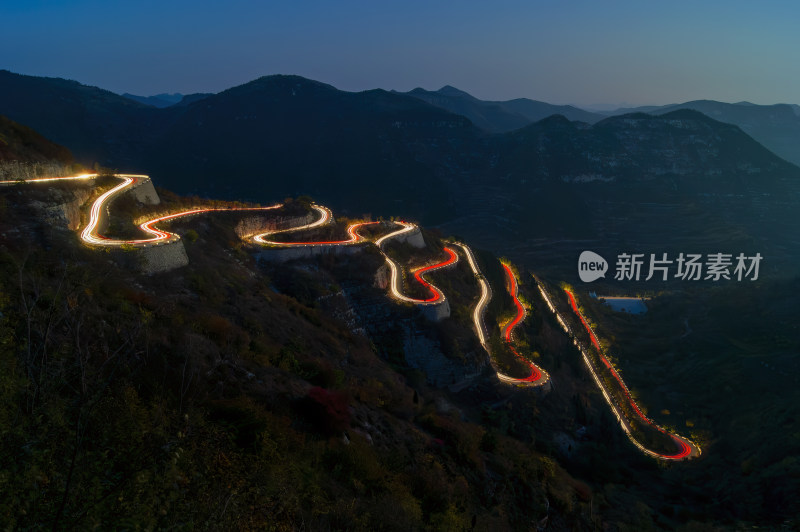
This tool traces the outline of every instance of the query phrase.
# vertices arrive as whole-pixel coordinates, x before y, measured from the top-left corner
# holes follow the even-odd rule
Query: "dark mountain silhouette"
[[[157,110],[106,91],[63,80],[20,76],[2,71],[0,75],[0,111],[23,123],[35,125],[46,136],[70,148],[79,160],[152,175],[155,182],[178,191],[210,197],[270,202],[292,195],[307,194],[345,214],[403,215],[431,224],[459,220],[467,222],[450,226],[454,232],[486,236],[481,242],[495,250],[505,238],[518,243],[521,235],[534,234],[541,238],[636,234],[643,239],[673,238],[661,230],[687,217],[671,207],[655,217],[655,229],[647,233],[648,220],[629,225],[626,213],[645,213],[643,204],[702,205],[703,212],[728,227],[735,224],[747,238],[767,237],[764,220],[770,218],[781,227],[788,219],[785,210],[797,198],[798,169],[773,155],[739,128],[688,110],[657,116],[635,114],[608,118],[592,125],[554,115],[511,132],[489,135],[469,119],[423,101],[413,95],[376,90],[352,93],[296,76],[268,76],[187,104]],[[442,96],[468,101],[472,98],[454,88],[443,88]],[[701,222],[711,240],[714,226]]]
[[[149,96],[141,96],[128,93],[123,93],[122,96],[129,99],[136,101],[143,104],[159,108],[164,108],[178,103],[183,99],[184,95],[177,93],[170,94],[165,93]]]
[[[295,76],[268,76],[187,105],[185,112],[161,136],[146,157],[152,171],[174,188],[230,197],[246,197],[264,200],[280,199],[286,195],[311,193],[322,200],[335,202],[356,211],[426,213],[440,213],[444,190],[440,173],[445,158],[457,156],[447,144],[477,137],[480,133],[466,118],[442,110],[410,97],[377,90],[354,93],[340,91],[328,85]]]
[[[590,126],[568,120],[559,114],[494,139],[502,149],[508,140],[512,146],[506,166],[500,163],[497,168],[529,177],[556,178],[564,182],[583,181],[643,182],[665,177],[678,179],[689,175],[696,184],[718,179],[720,185],[730,184],[752,174],[794,173],[797,168],[780,159],[756,142],[736,126],[716,121],[697,111],[682,109],[657,116],[635,113],[609,118]]]
[[[212,95],[212,93],[192,93],[194,94],[183,95],[182,99],[173,105],[180,106],[185,106],[205,98]]]
[[[145,105],[105,90],[64,79],[26,76],[0,69],[0,114],[33,128],[46,137],[69,148],[80,161],[89,163],[98,162],[121,167],[141,169],[140,157],[144,146],[174,118],[173,108],[159,109]]]
[[[176,105],[186,105],[202,99],[210,95],[210,93],[196,93],[185,95],[178,93],[169,94],[165,93],[151,96],[139,96],[128,93],[124,93],[122,96],[137,102],[157,108],[164,108]]]
[[[55,161],[61,163],[69,163],[73,162],[73,156],[68,149],[50,141],[31,128],[17,123],[0,114],[0,161],[15,161],[23,163]]]
[[[466,236],[472,241],[542,270],[551,267],[563,274],[566,267],[573,276],[572,260],[585,248],[610,254],[636,249],[646,252],[684,251],[715,253],[722,248],[770,255],[771,273],[790,278],[800,263],[800,243],[785,236],[796,232],[796,213],[800,205],[800,169],[774,155],[734,125],[721,123],[693,110],[679,110],[659,116],[632,114],[609,118],[591,126],[555,116],[510,133],[485,139],[484,168],[475,173],[468,186],[454,190],[455,201],[462,207],[463,216],[445,224],[442,230]]]
[[[720,121],[737,125],[756,140],[784,159],[800,165],[800,106],[788,104],[759,105],[748,102],[740,102],[732,104],[709,100],[697,100],[683,103],[627,109],[619,109],[608,114],[616,115],[634,112],[644,112],[652,114],[663,114],[679,109],[693,109]]]
[[[493,133],[505,132],[513,130],[555,114],[560,114],[571,120],[593,123],[602,119],[603,115],[589,112],[572,106],[564,105],[554,105],[547,103],[523,98],[506,101],[486,101],[480,100],[463,91],[448,85],[436,91],[429,91],[419,88],[414,89],[406,94],[447,110],[467,117],[478,127],[488,132]]]

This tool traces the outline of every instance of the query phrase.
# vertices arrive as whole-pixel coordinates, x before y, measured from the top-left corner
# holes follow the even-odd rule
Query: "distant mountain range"
[[[720,121],[736,125],[778,155],[795,164],[800,165],[800,106],[791,104],[758,105],[747,102],[740,102],[731,104],[710,100],[697,100],[678,104],[619,109],[605,114],[612,116],[634,112],[641,112],[660,115],[679,109],[693,109]]]
[[[800,169],[775,156],[736,126],[720,122],[696,111],[659,109],[660,116],[633,113],[596,120],[598,115],[533,101],[482,102],[448,86],[434,93],[418,90],[406,94],[376,90],[354,93],[296,76],[267,76],[187,104],[157,108],[99,89],[59,79],[22,76],[3,71],[0,75],[0,112],[72,150],[78,160],[152,175],[155,182],[179,192],[268,203],[292,195],[309,194],[346,215],[402,215],[444,225],[446,231],[466,235],[489,248],[503,251],[536,238],[599,239],[657,244],[681,237],[703,242],[703,249],[731,234],[741,243],[759,241],[792,231],[800,187]],[[483,120],[501,129],[559,108],[578,121],[556,114],[502,133],[490,133]],[[737,109],[769,130],[762,106],[720,104],[722,109]],[[792,106],[776,106],[772,124],[791,124]],[[547,261],[540,251],[527,249],[540,265]]]
[[[490,133],[497,133],[511,131],[556,114],[564,115],[568,120],[594,123],[604,118],[604,115],[590,112],[572,106],[562,105],[554,105],[547,103],[523,98],[506,101],[486,101],[480,100],[463,91],[446,85],[437,91],[427,91],[419,87],[405,94],[422,100],[433,105],[467,117],[479,128]]]
[[[509,132],[557,113],[572,121],[578,121],[594,124],[605,117],[633,113],[663,114],[680,109],[690,109],[698,111],[722,122],[736,125],[779,156],[800,166],[800,106],[788,104],[758,105],[747,102],[740,102],[732,104],[708,100],[699,100],[661,106],[644,106],[602,111],[588,111],[574,106],[556,105],[523,98],[506,101],[486,101],[480,100],[463,91],[446,85],[437,91],[428,91],[418,88],[406,93],[436,106],[467,117],[479,128],[490,133]]]
[[[151,96],[139,96],[128,93],[124,93],[122,96],[140,103],[158,108],[164,108],[176,105],[186,105],[202,99],[210,95],[210,93],[196,93],[188,95],[177,93],[170,94],[164,93]]]
[[[123,93],[122,96],[135,101],[158,108],[168,107],[181,101],[184,95],[177,93],[170,94],[165,93],[149,96],[140,96],[128,93]]]

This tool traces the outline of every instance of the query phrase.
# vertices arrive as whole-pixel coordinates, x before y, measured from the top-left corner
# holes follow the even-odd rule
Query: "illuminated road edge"
[[[383,249],[383,245],[386,241],[418,229],[416,225],[403,221],[394,223],[403,227],[378,239],[374,243],[378,248],[390,269],[390,281],[389,286],[391,296],[400,301],[421,305],[431,305],[442,304],[447,300],[439,288],[429,283],[422,278],[423,274],[453,265],[457,263],[458,257],[452,249],[445,247],[444,249],[448,256],[444,261],[421,268],[414,272],[414,277],[431,291],[432,297],[425,300],[411,298],[403,294],[399,287],[400,281],[400,266],[395,263]]]
[[[544,289],[541,282],[537,282],[541,294],[550,309],[556,316],[559,323],[567,334],[573,337],[573,342],[580,349],[585,365],[589,370],[596,384],[629,440],[642,452],[657,459],[668,460],[680,460],[694,458],[700,456],[701,450],[697,444],[682,436],[667,431],[645,416],[633,399],[625,383],[602,352],[593,331],[577,307],[572,292],[566,289],[570,304],[589,334],[592,342],[605,366],[610,370],[619,383],[630,404],[644,422],[671,438],[681,451],[674,455],[665,455],[648,449],[636,439],[632,433],[630,423],[621,412],[604,384],[600,378],[583,345],[562,318]]]
[[[199,208],[170,214],[146,221],[138,225],[141,230],[153,237],[144,239],[112,239],[96,233],[104,215],[108,216],[108,205],[119,195],[150,179],[148,175],[128,174],[113,174],[122,182],[96,198],[90,209],[88,222],[81,232],[79,237],[87,244],[99,246],[119,247],[125,245],[144,247],[181,240],[179,235],[156,228],[157,224],[178,218],[203,213],[225,211],[262,211],[280,208],[280,204],[264,207]],[[383,242],[419,228],[416,225],[404,222],[393,222],[402,226],[402,229],[384,236],[374,242],[384,257],[392,273],[390,292],[395,299],[420,305],[432,305],[445,303],[445,297],[439,288],[429,283],[423,278],[424,274],[455,264],[459,257],[449,248],[444,248],[449,257],[444,261],[421,268],[414,272],[414,277],[433,294],[430,298],[423,300],[407,297],[399,289],[399,267],[382,249]],[[283,247],[350,245],[365,242],[365,238],[358,234],[359,228],[381,222],[366,222],[351,224],[348,228],[349,239],[340,241],[314,242],[280,242],[267,240],[268,236],[316,228],[331,222],[333,218],[330,209],[317,205],[311,207],[319,214],[319,218],[311,223],[288,229],[265,232],[244,238],[257,243]],[[33,184],[47,182],[78,181],[88,181],[98,178],[99,174],[94,173],[75,176],[38,178],[21,181],[17,180],[0,181],[0,185]]]
[[[265,244],[284,247],[297,246],[313,246],[325,244],[331,245],[336,244],[351,243],[351,241],[329,242],[278,242],[266,240],[267,236],[301,231],[311,229],[325,225],[329,223],[333,220],[332,213],[328,208],[314,204],[312,208],[321,216],[316,220],[308,224],[287,229],[270,231],[259,234],[252,237],[253,241],[259,244]],[[355,238],[353,242],[358,240],[358,236],[351,232],[351,236]]]
[[[389,294],[397,300],[418,305],[439,305],[445,302],[446,298],[439,288],[424,279],[422,275],[456,264],[459,258],[452,249],[445,247],[448,258],[443,261],[420,268],[412,272],[416,280],[430,291],[432,295],[427,299],[418,299],[405,296],[400,288],[402,268],[383,251],[383,244],[387,241],[418,229],[414,223],[397,222],[391,222],[402,227],[398,230],[379,238],[373,242],[381,253],[390,270]],[[333,217],[330,209],[319,205],[311,206],[319,215],[318,219],[309,224],[285,230],[272,231],[259,234],[251,237],[255,243],[287,248],[296,247],[322,247],[345,246],[369,242],[366,238],[360,235],[358,232],[362,227],[382,223],[378,221],[353,223],[347,227],[348,239],[336,241],[312,241],[284,242],[266,239],[274,235],[311,229],[325,225],[333,221]]]
[[[521,356],[518,351],[514,348],[512,339],[513,331],[526,317],[526,310],[518,298],[519,286],[515,276],[508,264],[502,263],[504,269],[509,282],[509,292],[513,299],[517,312],[516,316],[505,327],[502,335],[504,340],[509,348],[515,356],[529,366],[531,373],[528,377],[521,379],[514,378],[498,373],[499,378],[508,382],[523,383],[529,383],[539,385],[543,384],[549,380],[549,375],[541,368],[529,360]]]
[[[118,195],[149,179],[147,175],[125,174],[113,174],[122,182],[99,196],[92,204],[89,214],[89,221],[79,235],[86,244],[101,246],[115,246],[130,245],[139,247],[181,240],[177,234],[157,229],[157,224],[178,218],[202,213],[228,211],[261,211],[277,209],[281,204],[265,207],[197,208],[163,216],[140,223],[139,228],[153,237],[145,239],[112,239],[96,233],[104,214],[108,215],[108,204]],[[585,350],[559,314],[541,284],[537,283],[542,296],[564,330],[573,337],[594,380],[629,439],[644,453],[665,460],[677,460],[699,456],[702,452],[697,445],[686,438],[669,432],[656,424],[642,413],[622,379],[602,352],[593,331],[577,307],[572,291],[566,290],[571,305],[586,329],[602,361],[619,383],[631,406],[643,421],[671,438],[682,449],[677,455],[664,455],[647,449],[633,437],[628,421],[620,412],[598,375]],[[451,248],[445,247],[448,259],[414,270],[414,277],[433,294],[430,298],[424,300],[406,297],[399,288],[400,268],[381,247],[386,241],[417,229],[416,225],[405,222],[393,222],[403,227],[378,239],[374,243],[383,256],[391,271],[390,294],[394,299],[419,305],[443,304],[446,299],[441,290],[424,279],[423,275],[458,263],[458,256]],[[321,242],[276,242],[265,239],[270,235],[310,229],[329,223],[332,218],[330,210],[314,204],[312,208],[320,214],[316,221],[294,228],[262,233],[248,238],[258,243],[285,247],[296,246],[326,246],[349,245],[366,241],[358,232],[361,227],[380,222],[366,222],[354,224],[348,227],[349,240]],[[518,285],[511,269],[503,263],[511,284],[511,290],[518,313],[514,320],[504,329],[504,336],[514,354],[529,363],[533,373],[526,379],[515,379],[495,370],[499,379],[507,383],[541,385],[550,379],[546,372],[520,356],[510,343],[514,327],[525,318],[525,310],[518,298]],[[470,248],[462,243],[452,243],[462,248],[471,268],[481,287],[481,296],[473,311],[473,322],[480,342],[489,355],[494,367],[484,330],[483,315],[491,297],[491,289],[478,268]],[[77,176],[38,178],[21,181],[0,181],[0,185],[66,181],[86,181],[96,179],[99,174],[82,174]]]
[[[145,239],[111,239],[97,233],[97,229],[103,216],[108,214],[108,204],[119,195],[150,179],[148,175],[126,174],[114,174],[113,177],[121,179],[121,183],[97,197],[90,208],[88,222],[80,234],[81,240],[90,245],[117,247],[124,245],[144,247],[177,241],[181,239],[177,234],[157,229],[156,224],[187,216],[204,213],[226,211],[259,211],[270,210],[280,208],[280,204],[267,207],[198,208],[163,216],[143,222],[138,226],[143,232],[153,237]],[[93,180],[100,176],[95,173],[75,176],[61,177],[38,178],[22,181],[0,181],[0,185],[22,184],[48,182]]]
[[[547,372],[523,358],[512,348],[513,353],[531,365],[532,375],[525,379],[518,379],[502,373],[497,366],[493,358],[487,341],[483,317],[492,295],[490,286],[478,267],[471,250],[466,244],[458,242],[451,243],[460,247],[466,257],[471,269],[481,288],[481,295],[473,310],[473,323],[480,343],[489,356],[490,362],[499,380],[507,384],[531,386],[542,386],[550,380]],[[508,342],[513,327],[507,327]],[[538,377],[531,379],[537,371]],[[515,294],[515,301],[521,306]],[[520,318],[514,325],[520,322],[524,318]]]

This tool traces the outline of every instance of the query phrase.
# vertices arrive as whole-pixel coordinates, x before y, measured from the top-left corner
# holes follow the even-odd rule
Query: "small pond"
[[[640,298],[622,297],[610,297],[598,296],[598,299],[601,299],[615,311],[631,313],[632,314],[642,314],[648,311],[644,300]]]

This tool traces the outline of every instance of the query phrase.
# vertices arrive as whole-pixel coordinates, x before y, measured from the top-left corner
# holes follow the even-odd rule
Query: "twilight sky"
[[[331,84],[343,90],[385,89],[408,90],[418,86],[433,90],[449,83],[485,100],[525,97],[556,103],[666,104],[704,98],[732,102],[747,100],[756,103],[800,103],[800,3],[793,0],[756,3],[742,0],[653,2],[649,0],[418,1],[346,0],[256,1],[234,0],[0,0],[0,68],[24,74],[62,77],[114,91],[147,95],[164,92],[217,92],[268,74],[297,74]]]

